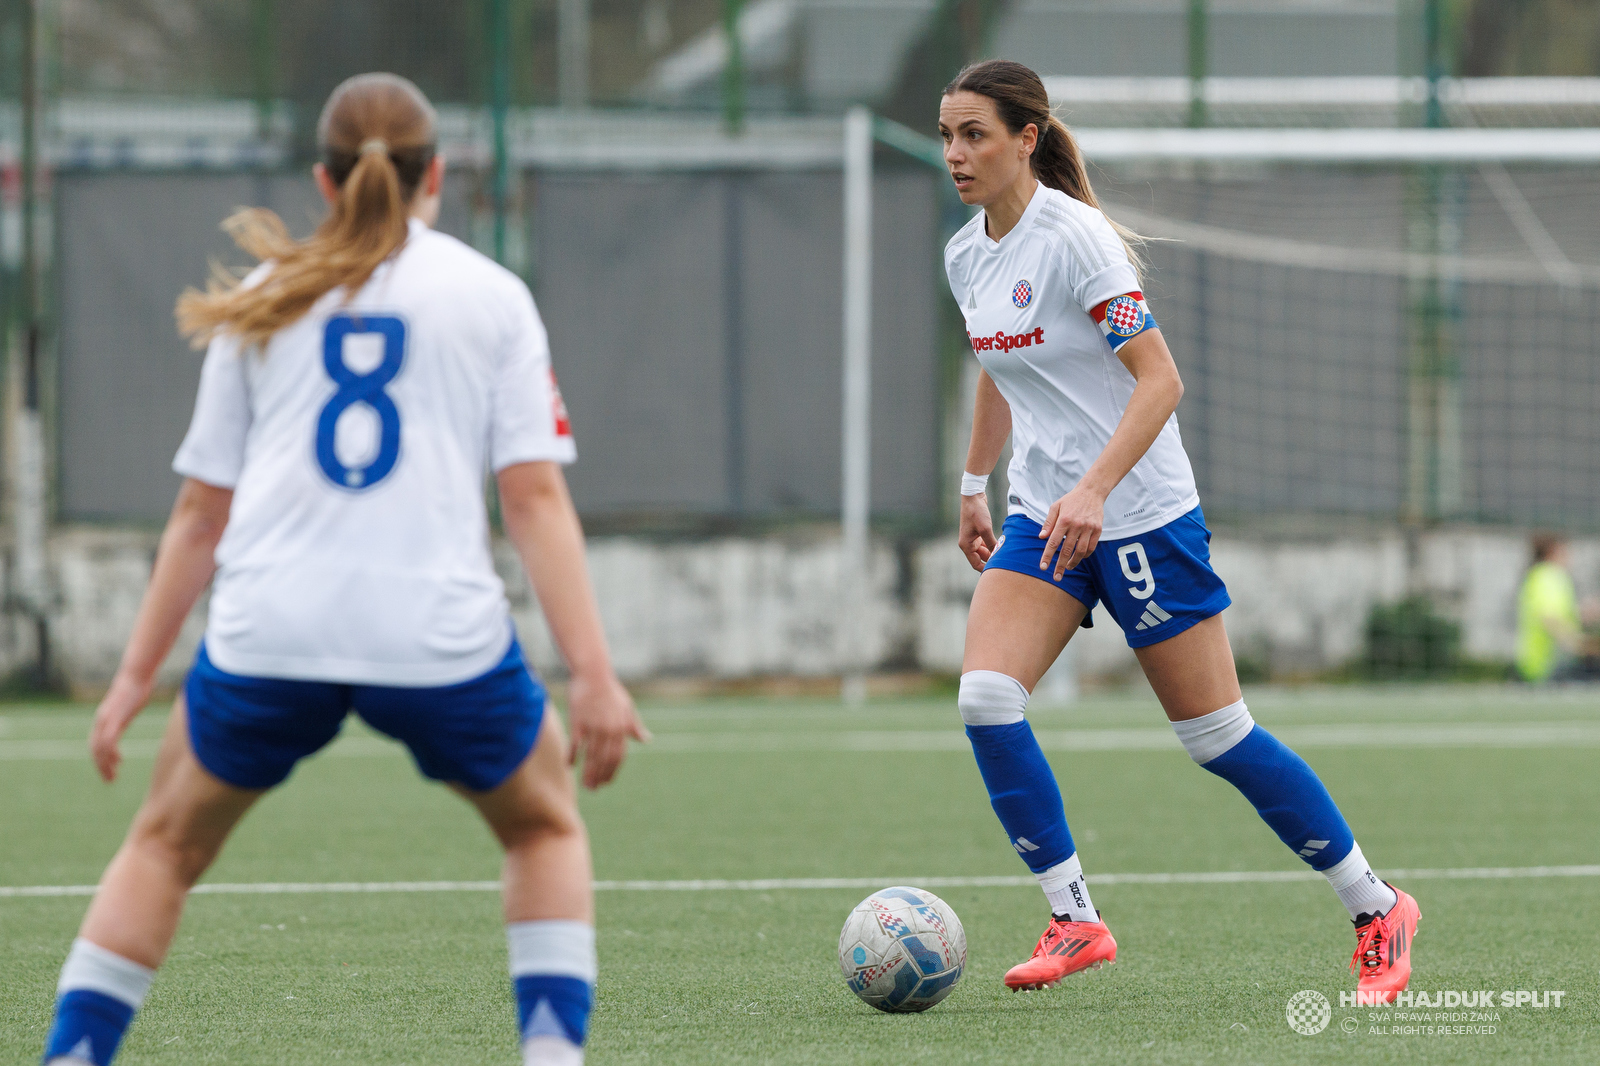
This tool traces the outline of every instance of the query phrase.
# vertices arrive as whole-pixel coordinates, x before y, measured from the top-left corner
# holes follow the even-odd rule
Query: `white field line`
[[[1493,723],[1284,725],[1271,731],[1293,748],[1350,747],[1460,748],[1481,747],[1600,747],[1600,721],[1508,724]],[[967,751],[970,743],[959,729],[925,730],[681,733],[658,735],[650,745],[633,749],[638,753],[887,752]],[[1165,727],[1036,730],[1039,745],[1046,751],[1102,751],[1181,750],[1173,731]],[[0,740],[0,761],[87,760],[87,745],[82,740]],[[353,737],[336,741],[323,753],[332,757],[365,757],[403,754],[400,745],[375,737]],[[153,757],[160,741],[141,738],[123,742],[125,758]]]
[[[1037,886],[1033,876],[940,877],[900,878],[804,878],[744,880],[657,880],[595,881],[596,891],[686,892],[703,891],[758,891],[836,889],[868,890],[899,884],[931,888],[973,888]],[[420,882],[206,883],[191,890],[191,895],[243,895],[492,892],[500,890],[499,881],[426,881]],[[1310,869],[1277,871],[1220,871],[1210,872],[1090,874],[1087,879],[1095,886],[1297,882],[1321,880],[1323,875]],[[1387,871],[1385,876],[1399,880],[1487,880],[1571,877],[1600,877],[1600,865],[1404,869]],[[67,886],[0,886],[0,898],[90,896],[96,892],[96,885]]]

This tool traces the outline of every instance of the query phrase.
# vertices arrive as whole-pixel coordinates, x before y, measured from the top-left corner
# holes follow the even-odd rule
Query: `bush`
[[[1459,624],[1436,613],[1427,596],[1415,595],[1392,604],[1375,604],[1368,617],[1364,629],[1365,645],[1361,666],[1366,677],[1381,680],[1436,678],[1456,675],[1461,667],[1461,628]]]

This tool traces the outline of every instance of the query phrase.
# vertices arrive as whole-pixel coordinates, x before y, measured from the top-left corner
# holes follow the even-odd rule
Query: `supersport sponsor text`
[[[1003,331],[997,331],[994,335],[974,336],[969,333],[969,341],[974,351],[1007,351],[1018,348],[1042,344],[1043,332],[1042,326],[1022,334],[1008,334]]]

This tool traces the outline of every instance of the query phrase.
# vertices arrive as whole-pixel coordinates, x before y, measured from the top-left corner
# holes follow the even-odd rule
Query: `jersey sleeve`
[[[1065,275],[1075,301],[1082,310],[1091,313],[1096,306],[1116,296],[1138,291],[1141,285],[1122,240],[1104,214],[1096,209],[1077,212],[1065,228],[1067,239],[1064,243]]]
[[[232,489],[238,482],[244,463],[246,440],[252,417],[243,356],[236,341],[228,338],[217,338],[210,343],[202,367],[197,397],[191,423],[171,466],[179,474],[217,487]]]
[[[510,331],[503,348],[494,391],[490,449],[491,468],[497,472],[516,463],[539,461],[572,463],[577,455],[569,418],[552,368],[547,333],[527,288],[518,284],[512,307]]]
[[[947,251],[945,258],[945,272],[949,289],[964,318],[968,309],[969,297],[953,258]]]

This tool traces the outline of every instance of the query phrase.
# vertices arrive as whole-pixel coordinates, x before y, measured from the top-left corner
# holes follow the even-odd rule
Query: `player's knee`
[[[971,726],[1011,725],[1023,721],[1029,696],[1027,689],[1016,679],[996,671],[976,670],[965,673],[961,676],[957,702],[964,724]]]
[[[1236,747],[1252,730],[1255,724],[1243,699],[1235,703],[1197,718],[1171,723],[1188,754],[1198,765],[1204,765]]]
[[[176,819],[160,816],[141,818],[130,833],[130,842],[148,861],[152,861],[183,885],[192,886],[216,859],[220,849],[220,842],[197,837]]]
[[[505,849],[509,851],[542,846],[558,840],[567,840],[584,837],[586,831],[576,809],[569,810],[540,810],[497,828],[497,833]]]
[[[540,844],[556,838],[564,838],[583,834],[585,830],[578,809],[574,791],[556,782],[535,782],[519,799],[517,803],[496,820],[494,828],[502,843],[508,850]]]

